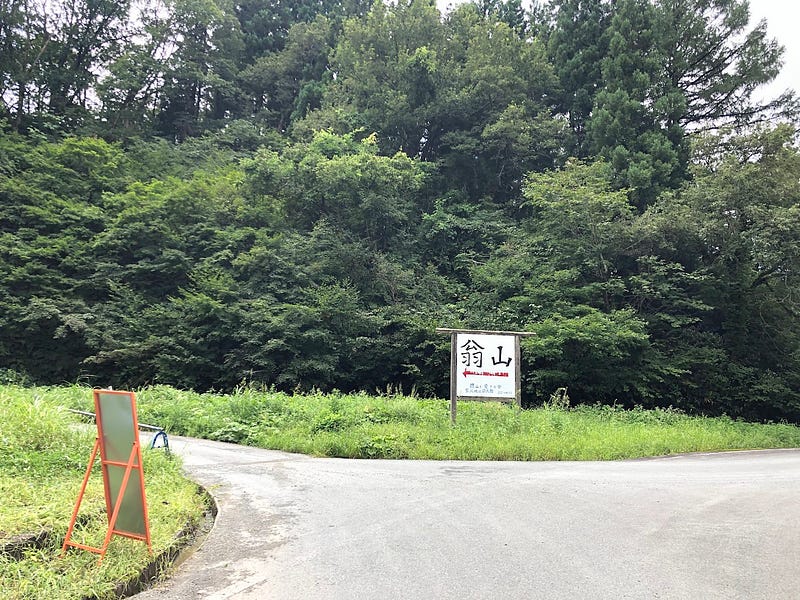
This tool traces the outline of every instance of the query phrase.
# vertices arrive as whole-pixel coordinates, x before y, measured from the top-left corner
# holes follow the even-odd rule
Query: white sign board
[[[514,399],[516,395],[516,372],[515,335],[503,335],[468,333],[459,333],[454,336],[456,341],[455,356],[457,361],[455,370],[456,382],[456,396],[461,397]]]

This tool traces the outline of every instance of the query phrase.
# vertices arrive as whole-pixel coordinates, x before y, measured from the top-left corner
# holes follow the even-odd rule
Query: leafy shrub
[[[313,433],[332,431],[339,431],[343,429],[347,426],[347,418],[343,415],[335,412],[325,411],[318,415],[312,424],[311,429]]]
[[[377,459],[381,458],[388,459],[396,459],[407,458],[409,454],[408,450],[397,435],[388,433],[374,435],[365,440],[360,444],[359,449],[360,455],[364,458]]]
[[[247,442],[251,436],[252,430],[250,426],[234,421],[229,421],[219,428],[215,430],[208,435],[208,439],[224,442],[241,444]]]

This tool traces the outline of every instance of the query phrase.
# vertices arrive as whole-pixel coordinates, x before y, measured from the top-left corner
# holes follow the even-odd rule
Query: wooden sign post
[[[152,551],[144,483],[144,475],[134,392],[95,390],[93,392],[98,433],[62,549],[62,556],[70,546],[99,554],[101,563],[113,535],[118,535],[146,542],[148,550]],[[100,455],[108,520],[108,529],[102,546],[97,548],[74,542],[71,538],[80,507],[98,451]]]
[[[513,402],[521,407],[520,337],[535,335],[531,332],[516,332],[436,328],[436,332],[451,335],[450,417],[453,425],[456,421],[457,400]]]

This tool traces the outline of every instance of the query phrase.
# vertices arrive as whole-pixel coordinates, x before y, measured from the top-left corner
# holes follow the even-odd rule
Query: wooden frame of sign
[[[457,400],[512,402],[521,407],[521,398],[520,337],[533,336],[533,332],[525,332],[437,328],[436,333],[451,335],[450,411],[451,423],[456,423]]]
[[[62,557],[69,546],[100,554],[98,563],[103,560],[112,536],[117,535],[143,541],[147,544],[148,550],[152,553],[152,549],[144,481],[144,474],[134,393],[108,390],[93,390],[97,429],[98,433],[62,548]],[[98,548],[72,541],[71,538],[92,469],[99,451],[108,521],[108,528],[102,546]]]

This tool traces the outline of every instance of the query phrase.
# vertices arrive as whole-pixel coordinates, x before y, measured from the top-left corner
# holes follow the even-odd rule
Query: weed
[[[548,408],[554,410],[568,410],[570,407],[570,400],[567,389],[566,387],[559,387],[550,397],[548,401],[544,404],[543,408]]]
[[[25,389],[14,386],[0,386],[0,512],[0,545],[11,538],[24,539],[30,534],[45,533],[43,546],[31,546],[20,555],[0,552],[0,598],[50,599],[115,598],[119,582],[132,579],[151,559],[144,544],[115,537],[102,564],[98,567],[96,554],[71,549],[63,560],[58,558],[95,436],[93,429],[82,423],[64,407],[90,408],[91,394],[87,387]],[[179,460],[171,460],[161,451],[145,450],[143,456],[153,549],[158,554],[172,547],[176,543],[176,534],[188,524],[201,518],[204,507],[195,485],[183,477]],[[81,520],[74,533],[96,545],[101,544],[107,523],[102,479],[96,464],[80,509]]]
[[[224,442],[241,444],[247,442],[252,433],[252,427],[236,421],[228,421],[218,429],[215,430],[208,435],[208,439]]]
[[[346,427],[347,421],[345,416],[336,412],[325,411],[315,416],[311,429],[312,433],[340,431]]]
[[[405,446],[398,435],[390,433],[384,434],[376,434],[364,440],[359,446],[359,456],[363,458],[369,458],[373,459],[380,458],[394,459],[407,458],[409,453]]]

